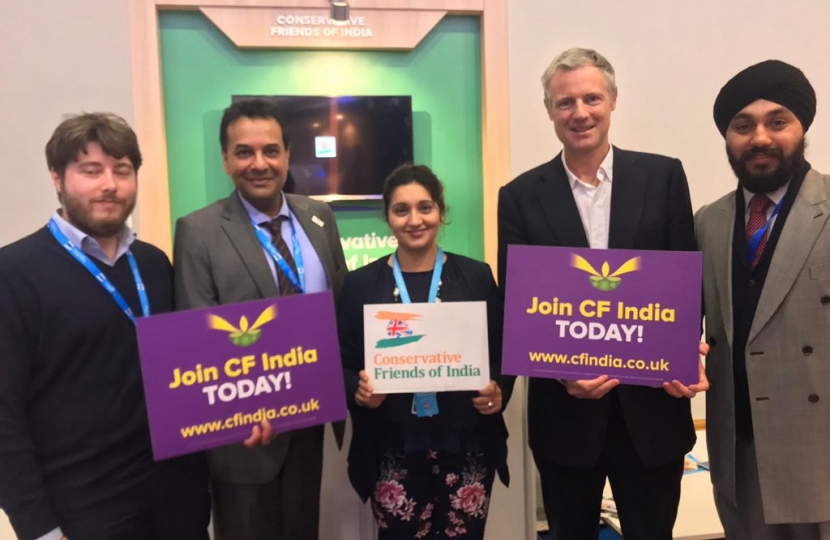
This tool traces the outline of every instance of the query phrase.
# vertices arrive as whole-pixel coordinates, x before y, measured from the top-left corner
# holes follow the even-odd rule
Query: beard
[[[112,196],[98,197],[95,201],[115,202],[121,206],[121,211],[107,218],[96,218],[93,214],[92,201],[87,201],[68,195],[64,189],[59,196],[63,206],[66,220],[83,232],[94,238],[114,237],[120,234],[125,225],[127,219],[134,209],[136,202],[135,197],[125,199]]]
[[[781,148],[751,148],[747,150],[739,157],[735,157],[727,144],[726,150],[729,162],[738,180],[739,186],[755,194],[765,194],[773,192],[785,185],[800,168],[803,164],[806,147],[806,142],[803,137],[790,156],[785,156]],[[778,166],[771,166],[760,172],[754,172],[749,169],[748,162],[757,156],[763,156],[777,160]]]

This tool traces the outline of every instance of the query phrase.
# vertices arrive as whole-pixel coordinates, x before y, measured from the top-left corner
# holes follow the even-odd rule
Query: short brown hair
[[[127,156],[137,172],[141,165],[142,159],[135,132],[123,118],[111,113],[99,112],[97,113],[85,113],[69,116],[63,120],[55,130],[46,145],[45,152],[48,169],[58,174],[62,179],[69,163],[75,160],[80,152],[85,151],[89,143],[98,143],[106,154],[117,159]]]

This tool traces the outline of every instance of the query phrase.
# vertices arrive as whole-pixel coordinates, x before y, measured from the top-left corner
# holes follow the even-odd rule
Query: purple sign
[[[686,385],[698,383],[701,303],[701,279],[702,257],[699,252],[612,250],[510,245],[508,249],[505,308],[503,372],[509,374],[572,380],[589,379],[607,375],[625,384],[660,386],[665,381],[677,380]]]
[[[241,442],[250,435],[253,426],[267,418],[277,433],[342,420],[346,417],[345,395],[332,294],[325,293],[298,295],[139,318],[136,322],[153,451],[156,460]]]

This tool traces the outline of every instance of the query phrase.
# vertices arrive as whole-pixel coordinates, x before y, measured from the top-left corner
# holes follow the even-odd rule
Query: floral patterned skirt
[[[408,454],[387,452],[380,463],[379,478],[373,493],[371,504],[378,527],[380,540],[442,539],[451,538],[470,540],[483,539],[495,471],[487,465],[483,455],[479,453],[461,453],[427,451]]]

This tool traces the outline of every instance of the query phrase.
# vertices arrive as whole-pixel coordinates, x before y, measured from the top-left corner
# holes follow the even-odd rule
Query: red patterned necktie
[[[297,271],[294,259],[281,233],[282,222],[289,218],[283,215],[279,215],[271,221],[260,224],[268,229],[272,237],[272,242],[277,251],[282,257],[297,277]],[[279,265],[275,263],[275,267],[278,280],[279,291],[282,296],[299,293],[287,275],[281,270]]]
[[[761,194],[755,194],[749,202],[749,216],[746,227],[746,240],[748,247],[751,239],[756,232],[763,228],[767,221],[767,211],[774,202],[765,195]],[[757,265],[763,254],[769,235],[769,228],[767,228],[759,242],[751,264],[752,270]]]

